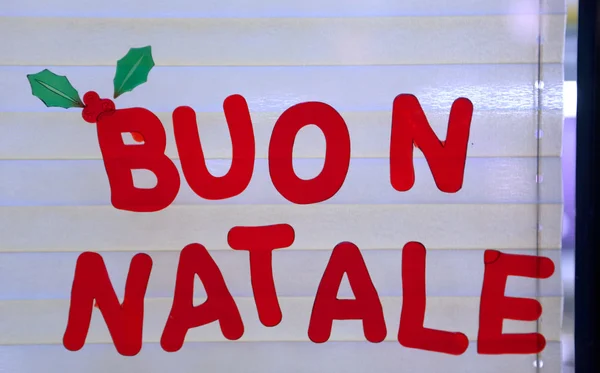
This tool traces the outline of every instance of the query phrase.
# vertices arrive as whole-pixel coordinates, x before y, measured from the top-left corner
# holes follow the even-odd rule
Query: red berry
[[[102,98],[101,103],[102,112],[111,111],[115,110],[115,107],[114,102],[113,102],[109,99],[103,99]]]
[[[96,123],[97,114],[94,109],[90,106],[88,106],[84,108],[82,112],[82,116],[85,121],[89,123]]]
[[[100,99],[99,95],[95,92],[94,91],[90,91],[84,94],[83,100],[86,105],[89,105],[94,103],[100,100]]]

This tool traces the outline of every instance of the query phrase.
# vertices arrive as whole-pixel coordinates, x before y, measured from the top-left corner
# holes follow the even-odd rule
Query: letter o
[[[270,177],[275,187],[281,195],[289,201],[298,204],[310,204],[324,201],[334,196],[344,183],[349,168],[350,158],[350,136],[346,123],[339,113],[331,106],[321,102],[305,102],[293,106],[284,111],[275,124],[270,141],[268,158]],[[323,132],[326,143],[325,161],[320,174],[309,180],[300,179],[293,170],[293,147],[298,131],[309,124],[315,124]]]

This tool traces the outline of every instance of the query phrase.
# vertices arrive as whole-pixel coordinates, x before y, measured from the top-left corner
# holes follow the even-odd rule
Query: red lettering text
[[[289,247],[293,244],[295,236],[293,228],[285,223],[276,225],[252,227],[235,227],[230,230],[228,236],[228,244],[235,250],[244,250],[249,251],[249,255],[252,287],[259,318],[263,325],[271,327],[278,325],[281,321],[282,315],[278,301],[272,271],[272,250]]]
[[[324,201],[334,196],[343,184],[349,168],[350,158],[350,137],[345,121],[333,107],[321,102],[306,102],[298,104],[287,109],[276,122],[270,141],[269,152],[269,165],[270,175],[274,186],[282,196],[291,202],[298,204],[310,204]],[[315,178],[308,180],[301,179],[294,173],[292,158],[295,139],[300,129],[311,124],[318,126],[324,134],[326,143],[326,151],[323,169]]]
[[[147,254],[138,254],[134,256],[131,262],[126,284],[123,303],[120,303],[110,281],[106,267],[102,258],[98,253],[87,252],[80,255],[77,262],[71,296],[71,302],[67,326],[63,340],[64,347],[71,351],[77,351],[83,347],[89,328],[95,299],[97,305],[104,318],[116,348],[121,355],[128,356],[135,356],[142,348],[142,334],[144,311],[144,299],[152,266],[152,260]]]
[[[417,98],[413,95],[403,94],[396,97],[393,106],[390,154],[390,169],[391,183],[394,189],[402,192],[410,190],[414,186],[415,178],[413,160],[414,144],[422,151],[430,167],[436,184],[439,190],[449,193],[455,193],[462,188],[470,127],[473,109],[472,103],[467,98],[459,98],[453,103],[450,113],[446,141],[440,141],[430,126]]]
[[[225,99],[223,106],[232,142],[232,162],[229,171],[223,176],[215,177],[208,171],[198,132],[195,111],[189,107],[178,107],[173,114],[173,121],[175,137],[184,175],[192,190],[200,197],[211,200],[219,200],[233,197],[243,192],[249,184],[253,173],[255,157],[255,144],[252,124],[246,101],[241,95],[232,95]]]
[[[152,212],[161,210],[169,206],[177,196],[180,185],[179,173],[172,161],[164,154],[166,146],[166,138],[164,129],[159,119],[151,112],[142,108],[129,108],[106,113],[98,117],[97,128],[98,139],[110,185],[112,205],[118,209],[136,212]],[[154,173],[157,179],[157,185],[149,189],[135,187],[132,173],[133,169],[145,169]],[[144,140],[144,144],[125,145],[121,133],[134,132],[141,133]]]
[[[541,352],[547,343],[543,335],[539,333],[519,334],[502,334],[503,319],[527,321],[535,321],[542,315],[542,305],[535,299],[508,297],[504,296],[508,275],[542,279],[550,277],[554,272],[554,263],[550,259],[543,257],[522,255],[506,254],[493,250],[487,250],[484,255],[485,270],[480,305],[480,314],[478,338],[478,354],[535,354]]]
[[[168,352],[176,352],[182,347],[187,331],[191,328],[202,326],[218,320],[223,335],[230,340],[237,340],[244,334],[244,326],[238,308],[226,285],[218,267],[206,249],[201,244],[190,244],[182,250],[177,272],[177,277],[172,308],[161,339],[161,347]],[[193,306],[194,279],[197,273],[206,290],[207,298],[205,302],[198,306]]]
[[[409,242],[404,246],[402,254],[402,276],[403,300],[398,337],[400,344],[406,347],[456,355],[461,355],[467,350],[469,342],[467,336],[459,332],[451,332],[425,328],[424,324],[426,305],[426,248],[418,242]]]
[[[387,333],[381,302],[369,274],[363,258],[358,247],[349,242],[344,242],[337,245],[334,249],[318,289],[314,303],[308,331],[308,335],[311,341],[318,343],[326,342],[330,336],[334,319],[339,320],[362,320],[365,338],[369,341],[375,343],[383,341]],[[337,299],[338,291],[345,272],[356,299]]]

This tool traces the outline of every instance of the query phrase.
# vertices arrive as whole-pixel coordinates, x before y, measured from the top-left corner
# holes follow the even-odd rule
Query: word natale
[[[314,204],[332,198],[343,185],[350,164],[350,136],[344,119],[333,107],[321,102],[304,102],[293,106],[283,112],[275,124],[270,141],[268,156],[270,176],[277,191],[290,202],[297,204]],[[143,108],[115,109],[110,104],[95,113],[84,112],[84,119],[96,122],[99,143],[111,189],[111,204],[118,209],[137,212],[154,212],[168,207],[177,196],[181,182],[177,168],[165,154],[166,136],[162,123],[153,113]],[[123,303],[119,302],[111,283],[102,256],[88,251],[78,257],[73,284],[68,322],[63,343],[68,350],[76,351],[83,347],[91,321],[94,299],[105,320],[117,351],[126,356],[136,355],[141,349],[145,295],[153,261],[147,254],[139,253],[131,260]],[[446,140],[441,142],[432,129],[416,97],[403,94],[394,99],[391,128],[390,167],[390,183],[398,192],[409,191],[414,183],[413,151],[415,146],[423,152],[440,191],[453,194],[462,188],[473,105],[467,98],[458,98],[451,107]],[[554,271],[554,263],[546,257],[506,254],[489,249],[484,254],[485,273],[482,287],[477,348],[479,354],[535,354],[543,350],[546,342],[542,333],[503,334],[503,319],[534,321],[541,317],[542,307],[537,300],[504,296],[508,275],[542,279],[550,277]],[[165,351],[174,352],[181,348],[188,330],[217,321],[225,338],[235,341],[244,335],[244,325],[236,304],[225,283],[219,268],[201,244],[193,243],[181,250],[172,307],[161,338],[161,346]],[[317,291],[307,331],[309,339],[316,343],[326,342],[330,337],[333,320],[362,320],[365,339],[374,343],[383,341],[387,333],[381,302],[358,247],[350,242],[342,242],[334,248]],[[252,178],[255,154],[253,127],[246,100],[241,95],[231,95],[224,100],[224,111],[231,138],[233,155],[230,170],[223,176],[215,177],[208,171],[199,136],[195,113],[190,107],[178,107],[173,114],[174,134],[184,176],[193,191],[201,198],[215,200],[231,198],[243,192]],[[436,330],[424,327],[426,303],[425,268],[426,249],[420,242],[408,242],[402,250],[402,274],[403,302],[397,340],[405,347],[456,355],[466,352],[469,342],[464,333]],[[266,226],[237,226],[229,231],[228,242],[232,250],[249,251],[251,282],[259,319],[265,327],[276,327],[282,319],[272,272],[272,251],[292,246],[295,235],[293,227],[286,223]],[[301,128],[313,124],[323,132],[326,142],[325,162],[320,174],[309,180],[300,179],[293,170],[292,155],[295,138]],[[133,169],[146,169],[156,174],[157,184],[151,188],[136,188],[132,174]],[[200,277],[208,297],[202,305],[193,306],[193,287],[195,275]],[[338,299],[337,295],[344,273],[354,293],[355,299]],[[140,144],[124,144],[123,133],[133,133]]]

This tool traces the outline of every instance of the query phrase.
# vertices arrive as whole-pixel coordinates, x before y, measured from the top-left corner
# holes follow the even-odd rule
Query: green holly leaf
[[[40,99],[48,107],[59,107],[66,108],[79,107],[83,108],[84,104],[81,100],[77,91],[70,83],[66,76],[60,76],[53,73],[47,69],[35,74],[26,75],[29,81],[32,89],[32,94]]]
[[[117,68],[114,80],[114,99],[125,93],[131,91],[136,87],[146,82],[149,72],[155,65],[152,57],[151,46],[147,46],[140,48],[131,48],[126,56],[125,56],[117,62]]]

